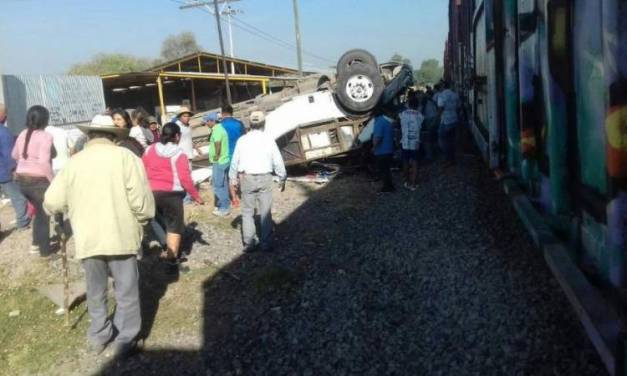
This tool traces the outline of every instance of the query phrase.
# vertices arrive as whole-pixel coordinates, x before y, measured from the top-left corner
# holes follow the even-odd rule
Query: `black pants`
[[[35,217],[33,221],[33,231],[32,229],[33,239],[32,244],[38,246],[41,256],[48,256],[50,253],[50,221],[49,217],[45,212],[43,208],[44,195],[49,186],[49,182],[46,178],[26,177],[18,176],[17,180],[19,184],[22,193],[35,208]]]
[[[382,191],[391,191],[395,189],[392,181],[391,168],[393,157],[390,153],[385,155],[377,155],[376,158],[377,169],[379,174],[379,176],[383,183]]]

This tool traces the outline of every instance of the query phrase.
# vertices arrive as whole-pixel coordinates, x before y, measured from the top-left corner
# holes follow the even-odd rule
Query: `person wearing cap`
[[[233,108],[231,105],[227,104],[222,107],[220,122],[228,135],[229,153],[229,160],[232,158],[237,140],[245,133],[245,127],[241,121],[233,117]],[[233,186],[229,186],[230,197],[232,206],[236,208],[241,204],[236,190]]]
[[[192,139],[192,129],[190,123],[190,119],[194,114],[186,107],[182,106],[177,114],[176,119],[177,117],[176,124],[180,126],[181,134],[179,146],[183,151],[187,157],[191,161],[194,157],[194,147]]]
[[[155,215],[155,204],[142,161],[130,151],[115,144],[115,139],[128,137],[129,129],[116,127],[111,117],[106,115],[96,115],[89,125],[77,127],[90,138],[83,150],[72,157],[51,183],[45,194],[43,205],[48,213],[62,213],[67,210],[75,241],[75,257],[80,260],[85,272],[88,311],[91,319],[87,334],[91,352],[101,353],[109,342],[113,342],[113,354],[121,357],[129,355],[135,346],[135,340],[141,326],[137,256],[143,234],[143,226]],[[113,277],[116,308],[113,323],[109,320],[107,301],[108,276]]]
[[[254,111],[250,117],[250,131],[239,139],[236,144],[231,163],[229,175],[231,185],[235,187],[239,186],[242,196],[241,203],[242,225],[242,241],[245,254],[259,249],[266,252],[272,250],[272,241],[273,223],[271,214],[272,200],[273,173],[279,177],[279,185],[281,192],[285,190],[285,182],[287,177],[284,162],[275,140],[262,131],[266,121],[262,111]],[[258,203],[261,229],[258,244],[255,240],[256,229],[254,219],[254,213]]]
[[[152,135],[154,143],[158,143],[160,141],[159,126],[157,119],[153,116],[149,116],[148,119],[148,128]]]
[[[205,124],[211,129],[211,133],[209,141],[209,160],[212,165],[212,185],[215,197],[215,204],[216,208],[212,213],[217,216],[224,217],[230,215],[230,205],[229,192],[228,173],[230,165],[228,135],[221,123],[218,123],[218,113],[212,112],[203,117]]]

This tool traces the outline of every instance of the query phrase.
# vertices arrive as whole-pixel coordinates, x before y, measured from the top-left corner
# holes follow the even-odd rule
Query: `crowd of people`
[[[68,218],[75,241],[75,258],[80,261],[85,272],[87,303],[90,320],[88,338],[91,350],[100,354],[110,342],[115,356],[125,356],[133,351],[141,323],[138,282],[137,259],[147,227],[159,228],[165,235],[159,259],[176,270],[185,259],[180,248],[185,229],[184,202],[187,196],[197,204],[204,205],[204,201],[194,184],[191,173],[191,160],[201,152],[193,143],[190,120],[194,113],[183,107],[171,121],[161,126],[140,107],[130,113],[122,109],[113,109],[95,116],[88,125],[79,125],[80,136],[48,129],[50,114],[44,106],[34,106],[28,109],[26,116],[26,128],[15,138],[5,125],[7,114],[6,108],[0,103],[0,188],[10,199],[15,210],[17,229],[31,228],[27,206],[32,205],[32,252],[48,259],[56,252],[50,234],[50,216],[61,223]],[[215,216],[222,217],[229,215],[231,206],[238,207],[241,199],[243,252],[271,251],[273,224],[271,213],[273,174],[278,176],[280,189],[284,190],[286,175],[283,160],[275,141],[261,132],[265,124],[264,113],[256,112],[251,113],[249,133],[240,121],[233,117],[233,109],[227,104],[220,113],[209,113],[203,117],[203,123],[212,129],[209,141],[209,160],[213,167],[213,189],[215,196]],[[106,300],[109,275],[113,278],[116,307],[114,321],[109,321]],[[256,207],[261,220],[260,237],[256,236],[254,216]]]
[[[382,182],[381,193],[395,192],[396,188],[393,183],[391,171],[394,161],[395,154],[400,153],[400,158],[402,162],[403,184],[406,189],[415,191],[417,187],[418,160],[434,161],[439,151],[444,157],[446,166],[451,166],[455,164],[456,134],[460,119],[461,102],[459,96],[453,91],[448,83],[443,81],[437,84],[434,88],[426,87],[426,90],[409,91],[406,96],[405,106],[398,111],[382,110],[375,114],[372,138],[372,152],[375,158],[378,177]]]
[[[123,109],[112,109],[95,116],[88,125],[78,125],[78,135],[49,126],[49,111],[43,106],[33,106],[27,110],[25,129],[15,138],[5,126],[8,110],[0,103],[0,188],[10,199],[16,215],[16,227],[21,230],[32,227],[32,246],[30,251],[46,258],[55,254],[55,248],[50,235],[51,216],[60,225],[68,218],[75,241],[75,258],[80,260],[85,271],[88,311],[91,318],[88,337],[92,350],[99,354],[111,342],[116,355],[124,356],[132,351],[141,325],[138,282],[137,259],[147,228],[163,234],[159,259],[177,271],[186,259],[180,250],[185,230],[184,203],[191,201],[199,205],[206,204],[192,181],[191,162],[202,152],[193,142],[190,120],[195,113],[183,106],[173,119],[162,126],[141,107],[129,112]],[[243,253],[273,250],[272,192],[274,176],[278,177],[280,191],[285,190],[286,170],[277,143],[263,131],[265,115],[259,111],[251,113],[249,130],[234,116],[232,107],[226,104],[220,113],[212,112],[203,116],[202,123],[210,129],[208,141],[208,158],[212,168],[212,183],[215,206],[213,214],[220,218],[229,216],[232,208],[241,207]],[[460,100],[447,83],[440,83],[432,90],[408,92],[404,108],[394,113],[382,112],[375,115],[372,139],[372,149],[383,185],[381,192],[395,191],[391,170],[398,145],[403,165],[404,187],[416,190],[418,159],[434,160],[438,146],[449,165],[455,162],[455,134],[459,119]],[[114,279],[116,310],[113,322],[108,319],[106,297],[108,276]],[[255,225],[255,210],[260,218],[259,236]]]

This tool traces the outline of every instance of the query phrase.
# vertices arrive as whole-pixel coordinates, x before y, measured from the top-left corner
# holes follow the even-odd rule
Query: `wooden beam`
[[[248,72],[248,64],[244,64],[244,72],[247,76]]]
[[[266,80],[261,80],[262,89],[262,93],[265,94],[267,94],[267,89]]]
[[[182,72],[181,65],[181,63],[178,63],[178,71],[181,72]]]
[[[193,73],[187,72],[162,72],[159,77],[180,78],[198,79],[217,80],[224,80],[224,76],[213,73],[204,73],[201,75],[194,72]],[[235,81],[254,82],[259,83],[262,81],[268,83],[269,79],[262,76],[247,76],[237,75],[235,76],[229,76],[229,80]]]
[[[197,111],[196,100],[195,86],[194,79],[191,79],[191,93],[192,105],[192,109],[195,113]]]
[[[163,87],[161,76],[157,76],[157,83],[159,99],[161,115],[161,121],[163,124],[166,115],[166,111],[164,98]]]
[[[197,58],[198,69],[199,73],[202,73],[202,68],[200,54]]]
[[[219,59],[216,59],[217,72],[219,75],[220,71],[220,63]]]
[[[220,59],[219,55],[203,52],[199,53],[191,54],[190,55],[159,65],[150,68],[146,71],[150,72],[167,71],[169,67],[175,66],[179,63],[193,61],[194,57],[206,57],[210,59]],[[296,73],[297,70],[266,64],[254,62],[252,61],[228,57],[226,61],[232,61],[236,63],[248,64],[248,65],[265,69],[269,71],[274,69],[276,72],[287,73]]]

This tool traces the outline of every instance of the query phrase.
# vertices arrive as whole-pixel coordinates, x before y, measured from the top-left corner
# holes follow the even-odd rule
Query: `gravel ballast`
[[[175,348],[150,351],[124,362],[110,365],[106,373],[130,371],[149,374],[175,368],[177,374],[254,375],[605,375],[606,371],[562,291],[546,265],[540,251],[535,249],[505,194],[476,155],[464,155],[457,167],[445,168],[439,163],[420,166],[418,191],[412,193],[401,188],[395,194],[377,195],[379,185],[358,174],[340,176],[322,189],[308,188],[306,184],[291,183],[287,189],[308,189],[310,198],[288,216],[280,201],[287,197],[275,192],[277,218],[276,247],[272,254],[239,255],[237,221],[233,223],[228,236],[216,234],[216,228],[199,222],[198,228],[210,245],[196,245],[190,257],[190,265],[201,265],[200,256],[223,266],[223,272],[204,283],[202,350],[183,352]],[[222,252],[216,243],[229,243]]]

